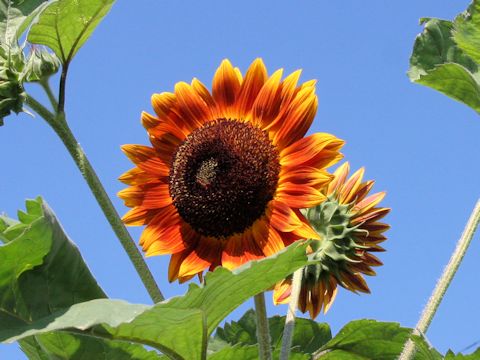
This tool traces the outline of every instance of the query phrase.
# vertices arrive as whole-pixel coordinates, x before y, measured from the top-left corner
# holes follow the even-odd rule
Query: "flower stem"
[[[295,323],[295,313],[298,305],[298,301],[301,288],[301,284],[303,275],[303,267],[293,274],[292,287],[290,296],[290,300],[287,312],[284,330],[283,334],[281,351],[280,356],[280,360],[288,360],[290,353],[294,329]]]
[[[58,104],[57,100],[50,87],[49,80],[47,79],[42,79],[40,82],[40,84],[46,93],[48,97],[53,109],[56,110],[58,106]]]
[[[266,309],[264,293],[262,293],[255,295],[254,298],[256,317],[257,332],[257,336],[259,351],[259,360],[272,360],[271,346],[271,342],[269,330],[268,320],[266,312]]]
[[[83,150],[68,126],[63,112],[54,115],[41,104],[30,96],[27,96],[27,104],[44,119],[53,129],[63,142],[83,176],[110,224],[134,266],[150,296],[155,303],[165,300],[149,269],[132,238],[122,222],[103,186]]]
[[[415,328],[412,333],[414,335],[421,335],[425,334],[453,278],[456,273],[472,239],[480,221],[480,199],[479,199],[469,219],[453,253],[427,304],[423,310],[422,314]],[[414,342],[409,338],[398,360],[408,360],[412,359],[416,351]]]

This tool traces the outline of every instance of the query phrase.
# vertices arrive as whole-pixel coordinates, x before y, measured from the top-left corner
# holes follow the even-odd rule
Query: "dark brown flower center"
[[[174,156],[170,172],[169,190],[175,206],[183,220],[202,235],[223,238],[245,230],[264,214],[268,203],[273,197],[277,186],[280,167],[278,152],[270,140],[267,133],[247,122],[223,119],[219,119],[210,122],[192,132],[178,148]]]

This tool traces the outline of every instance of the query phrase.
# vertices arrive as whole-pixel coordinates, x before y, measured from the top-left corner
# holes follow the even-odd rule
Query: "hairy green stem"
[[[288,360],[290,353],[295,323],[295,313],[297,309],[303,274],[303,268],[296,271],[293,275],[292,285],[289,304],[286,317],[284,330],[283,334],[281,351],[280,356],[280,360]]]
[[[268,321],[266,310],[265,299],[263,291],[262,293],[255,295],[254,298],[256,317],[257,332],[257,336],[259,351],[259,360],[272,360],[271,343]]]
[[[466,252],[480,221],[480,200],[478,200],[453,253],[427,304],[424,308],[421,316],[412,334],[415,335],[424,335],[428,329],[437,310],[454,276],[455,275]],[[408,360],[412,359],[416,351],[414,342],[409,338],[398,360]]]
[[[83,150],[68,126],[63,112],[56,116],[49,111],[40,103],[30,96],[27,96],[27,104],[44,119],[45,119],[62,141],[72,157],[75,163],[81,172],[112,228],[117,236],[139,275],[151,298],[155,303],[165,300],[150,271],[136,245],[120,218],[105,190]]]

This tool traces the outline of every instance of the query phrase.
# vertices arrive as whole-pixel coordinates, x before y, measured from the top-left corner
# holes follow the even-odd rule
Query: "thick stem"
[[[254,299],[256,316],[257,336],[259,351],[259,360],[272,360],[271,343],[267,316],[266,309],[264,293],[262,293],[255,295]]]
[[[153,301],[156,303],[164,300],[164,298],[143,258],[130,235],[121,220],[112,203],[83,150],[66,123],[64,113],[61,113],[56,117],[32,97],[28,96],[27,103],[30,107],[46,120],[60,138],[69,152],[83,176],[100,206],[112,228],[123,246]]]
[[[451,257],[428,302],[423,310],[422,314],[413,332],[413,335],[421,335],[425,334],[454,276],[455,275],[466,252],[480,221],[480,200],[478,200],[453,253]],[[412,359],[415,352],[415,345],[412,340],[409,339],[406,344],[398,360],[407,360]]]
[[[299,295],[300,293],[303,274],[303,267],[294,273],[292,283],[292,287],[290,296],[290,300],[287,312],[284,330],[283,334],[281,351],[280,356],[280,360],[288,360],[290,353],[294,329],[295,323],[295,314],[298,304]]]

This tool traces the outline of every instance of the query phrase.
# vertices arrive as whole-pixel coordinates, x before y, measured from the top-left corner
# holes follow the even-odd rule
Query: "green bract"
[[[304,270],[303,282],[312,282],[312,285],[318,282],[322,277],[335,276],[340,283],[341,281],[341,271],[346,270],[347,264],[355,262],[355,249],[363,247],[355,241],[355,230],[358,234],[358,226],[352,226],[351,221],[353,204],[341,204],[335,199],[335,195],[331,195],[325,202],[313,208],[306,210],[305,214],[310,223],[323,239],[319,241],[314,241],[310,244],[314,252],[309,256],[314,264],[307,266]]]
[[[56,73],[61,65],[59,60],[57,56],[53,53],[51,53],[44,48],[35,46],[32,50],[26,64],[24,72],[25,74],[25,81],[34,82],[47,81],[49,77]]]

